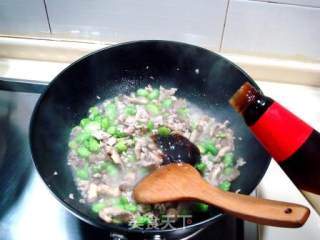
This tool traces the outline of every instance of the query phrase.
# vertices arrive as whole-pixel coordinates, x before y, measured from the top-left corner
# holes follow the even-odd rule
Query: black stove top
[[[110,239],[110,233],[91,226],[79,220],[67,211],[54,197],[49,191],[38,175],[33,165],[29,148],[28,135],[28,130],[31,114],[37,100],[45,87],[45,84],[37,84],[30,82],[4,81],[0,79],[0,196],[0,239],[7,240],[26,240],[24,239],[43,240],[75,240],[86,239],[105,240]],[[200,240],[216,239],[233,240],[238,240],[243,239],[250,240],[257,239],[257,225],[238,220],[232,217],[226,217],[214,225],[208,227],[189,239]]]

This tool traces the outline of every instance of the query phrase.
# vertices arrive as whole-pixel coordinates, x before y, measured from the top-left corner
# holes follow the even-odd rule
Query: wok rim
[[[51,86],[67,71],[75,65],[87,58],[98,53],[111,49],[131,45],[149,43],[164,43],[172,45],[179,45],[187,48],[191,47],[208,52],[229,63],[233,67],[241,72],[251,84],[261,91],[259,87],[251,77],[241,68],[230,60],[219,54],[206,48],[183,42],[167,40],[153,40],[138,40],[119,43],[101,48],[85,55],[73,62],[61,71],[53,78],[37,101],[33,110],[29,126],[29,144],[31,151],[32,161],[39,175],[52,195],[72,214],[83,221],[93,226],[113,232],[122,233],[137,233],[149,235],[165,234],[175,232],[180,230],[182,231],[194,228],[194,230],[207,226],[223,218],[226,214],[222,212],[216,215],[201,221],[183,227],[179,227],[171,229],[131,229],[127,226],[109,223],[105,223],[101,224],[95,221],[95,220],[80,212],[69,203],[65,201],[62,197],[57,195],[50,187],[50,183],[45,178],[38,167],[38,160],[35,159],[34,148],[35,150],[33,139],[35,124],[35,117],[39,110],[40,106],[45,98]],[[255,187],[251,187],[248,192],[243,192],[241,194],[250,195],[260,182],[264,176],[269,166],[272,157],[268,157],[267,163],[262,171],[263,172],[256,183]]]

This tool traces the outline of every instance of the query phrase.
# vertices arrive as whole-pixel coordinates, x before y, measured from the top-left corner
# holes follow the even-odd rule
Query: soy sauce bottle
[[[255,88],[247,82],[238,89],[229,101],[232,107],[243,116],[245,122],[249,127],[254,135],[271,155],[279,164],[293,182],[301,189],[318,194],[320,194],[320,134],[310,126],[271,98],[263,95],[263,93]]]

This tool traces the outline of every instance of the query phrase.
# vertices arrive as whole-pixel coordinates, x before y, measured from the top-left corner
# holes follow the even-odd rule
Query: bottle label
[[[274,102],[267,110],[257,121],[255,124],[250,127],[255,136],[272,156],[276,160],[279,162],[287,160],[308,138],[314,129],[292,113],[276,102]]]

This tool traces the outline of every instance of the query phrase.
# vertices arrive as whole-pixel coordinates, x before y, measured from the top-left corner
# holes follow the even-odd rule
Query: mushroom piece
[[[109,134],[101,130],[93,130],[92,132],[91,130],[91,135],[94,137],[99,140],[107,139],[111,136]]]
[[[105,184],[101,184],[97,186],[97,191],[99,195],[104,195],[112,197],[116,197],[120,196],[120,191],[118,187],[112,187]]]
[[[187,106],[187,103],[185,99],[180,99],[176,100],[173,107],[175,108],[173,109],[177,109],[182,108]]]
[[[196,128],[191,132],[190,139],[188,139],[192,142],[195,142],[199,136],[200,134],[199,130]]]
[[[116,150],[114,149],[113,149],[111,154],[111,158],[115,164],[119,164],[122,168],[123,167],[123,163],[120,156]]]
[[[100,218],[107,222],[111,222],[112,220],[112,218],[117,218],[125,222],[127,222],[131,219],[132,215],[131,213],[122,209],[113,207],[110,207],[102,209],[99,213]]]
[[[168,98],[174,95],[177,90],[177,88],[174,88],[166,89],[160,86],[160,100],[163,100]]]
[[[114,137],[111,137],[106,140],[106,144],[110,145],[108,146],[113,146],[117,141],[118,140]]]
[[[130,173],[129,173],[125,176],[123,181],[120,183],[119,187],[120,191],[124,192],[128,192],[133,190],[135,184],[136,174],[132,172]]]
[[[98,195],[98,188],[96,184],[92,183],[89,186],[87,193],[87,198],[88,202],[93,202],[97,199]]]
[[[147,104],[148,102],[148,100],[146,98],[142,97],[132,97],[124,96],[124,99],[130,103],[144,105],[142,104]]]
[[[217,164],[213,165],[213,166],[209,174],[208,179],[213,185],[217,186],[219,183],[219,179],[223,171],[224,167],[223,163],[221,163]]]
[[[232,150],[230,146],[224,146],[226,147],[222,147],[219,151],[216,157],[216,159],[223,157],[226,153]]]
[[[92,154],[89,158],[89,162],[95,162],[102,161],[106,159],[105,154],[104,152],[100,152],[97,154]]]
[[[141,161],[140,160],[140,165],[144,167],[156,166],[160,166],[163,161],[163,159],[161,155],[156,152],[158,151],[152,151],[154,152],[149,152],[146,157],[146,158]]]
[[[233,181],[235,179],[240,175],[240,171],[237,169],[233,169],[233,171],[229,176],[225,176],[225,179],[229,181]]]
[[[141,148],[142,146],[140,142],[137,142],[134,149],[135,155],[137,159],[140,159],[141,157]]]

